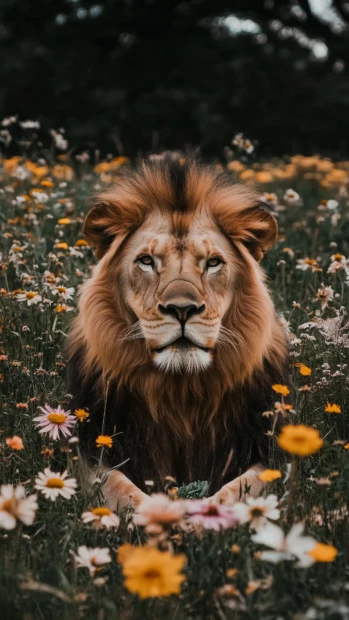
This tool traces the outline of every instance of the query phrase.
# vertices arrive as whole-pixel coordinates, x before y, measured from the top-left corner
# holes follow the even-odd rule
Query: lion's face
[[[133,235],[128,242],[122,257],[122,290],[126,303],[138,320],[142,336],[156,366],[165,371],[175,371],[196,372],[206,368],[210,365],[217,342],[224,339],[222,321],[231,303],[233,293],[236,257],[231,244],[219,230],[209,215],[196,216],[181,235],[174,229],[172,217],[155,211]],[[134,328],[130,333],[132,338],[135,334]]]
[[[188,375],[196,386],[215,376],[222,385],[242,384],[266,358],[277,333],[274,308],[259,263],[265,253],[275,242],[278,227],[272,215],[261,208],[257,195],[223,175],[214,167],[206,168],[191,160],[186,164],[166,159],[162,162],[142,163],[135,171],[119,179],[117,184],[99,196],[97,203],[87,215],[84,228],[86,238],[100,260],[91,277],[84,285],[80,294],[79,315],[70,337],[71,349],[84,348],[84,374],[99,370],[103,376],[117,379],[119,385],[137,385],[140,391],[149,390],[154,397],[156,380],[170,382],[174,375]]]

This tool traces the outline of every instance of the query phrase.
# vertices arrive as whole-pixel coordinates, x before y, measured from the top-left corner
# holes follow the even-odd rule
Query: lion
[[[274,308],[260,261],[277,239],[277,223],[254,191],[234,182],[229,174],[216,166],[204,164],[194,157],[180,158],[172,155],[140,161],[136,168],[121,175],[116,184],[98,196],[84,223],[84,234],[99,260],[90,278],[83,284],[79,299],[79,310],[68,339],[69,370],[74,409],[89,408],[90,420],[81,424],[81,444],[92,466],[102,452],[95,447],[97,435],[111,435],[113,446],[103,449],[107,476],[103,489],[107,505],[115,511],[131,504],[135,509],[144,500],[148,482],[152,482],[154,490],[161,490],[168,476],[182,484],[203,479],[209,482],[210,501],[217,503],[235,502],[246,493],[258,495],[263,484],[257,476],[268,463],[271,421],[261,414],[272,406],[272,384],[285,382],[288,352],[286,333]]]

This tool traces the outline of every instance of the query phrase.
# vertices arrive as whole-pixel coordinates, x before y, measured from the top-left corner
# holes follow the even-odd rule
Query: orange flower
[[[24,449],[24,447],[22,439],[18,436],[17,437],[16,435],[11,438],[6,438],[6,442],[7,446],[14,450],[20,451],[20,450]]]
[[[57,249],[66,250],[69,248],[68,243],[64,242],[57,242],[54,247]]]
[[[279,384],[274,384],[273,386],[272,384],[272,388],[276,393],[280,394],[285,397],[286,396],[290,394],[289,388],[285,385]]]
[[[302,457],[316,453],[323,445],[323,441],[320,436],[318,431],[303,424],[297,425],[288,425],[283,427],[278,439],[279,446],[284,450]]]
[[[339,405],[335,404],[330,404],[328,401],[327,404],[325,408],[325,412],[330,413],[334,413],[338,414],[342,413],[341,408]]]
[[[112,437],[108,436],[101,435],[96,438],[96,444],[98,448],[104,447],[111,448],[113,443]]]
[[[78,409],[74,411],[74,415],[78,418],[79,422],[82,422],[89,417],[89,412],[83,409]]]
[[[266,482],[272,482],[277,479],[281,478],[282,476],[281,472],[278,470],[268,469],[266,469],[258,475],[258,477],[261,481]]]
[[[331,562],[335,559],[338,554],[338,550],[334,546],[326,544],[321,543],[317,543],[314,548],[307,553],[317,562]]]
[[[312,370],[309,367],[302,363],[296,363],[295,366],[299,368],[299,371],[302,376],[308,376],[312,374]]]

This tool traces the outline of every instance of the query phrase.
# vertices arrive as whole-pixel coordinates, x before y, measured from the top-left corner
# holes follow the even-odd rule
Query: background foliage
[[[199,145],[209,154],[219,155],[235,133],[241,131],[260,141],[266,154],[319,151],[337,155],[347,153],[349,85],[348,2],[340,0],[27,0],[2,0],[0,7],[0,117],[17,113],[23,118],[39,118],[47,128],[65,126],[74,143],[131,155],[145,151]]]
[[[278,243],[264,261],[276,306],[288,323],[291,334],[291,396],[286,399],[292,407],[290,421],[318,428],[325,445],[319,452],[298,462],[293,501],[287,508],[290,486],[287,468],[282,465],[282,478],[268,485],[264,493],[277,493],[281,510],[280,526],[287,532],[293,523],[304,522],[306,531],[318,541],[332,544],[339,550],[335,562],[299,569],[293,561],[274,565],[259,559],[260,546],[252,542],[247,524],[221,533],[204,532],[201,538],[175,529],[170,534],[174,550],[188,557],[181,594],[165,599],[141,601],[125,589],[116,551],[125,542],[140,544],[145,534],[128,520],[116,530],[97,530],[81,521],[81,513],[102,501],[80,477],[79,445],[40,436],[33,420],[42,404],[69,406],[70,397],[66,392],[64,345],[76,304],[75,294],[95,263],[91,248],[81,244],[82,224],[90,196],[117,177],[124,158],[100,163],[93,169],[87,163],[43,165],[19,157],[1,161],[0,229],[0,481],[23,486],[31,494],[36,475],[50,464],[52,471],[69,470],[69,475],[78,478],[78,493],[68,501],[60,497],[53,503],[40,496],[35,523],[28,528],[19,523],[14,531],[1,530],[0,596],[2,618],[31,620],[57,618],[66,620],[136,618],[211,619],[216,618],[326,620],[348,619],[349,613],[349,522],[346,514],[349,503],[349,390],[348,379],[349,347],[348,296],[349,212],[348,207],[349,163],[334,164],[326,159],[296,157],[291,160],[248,166],[234,160],[228,166],[234,176],[249,182],[258,180],[263,198],[273,204],[280,231]],[[113,560],[93,579],[85,569],[77,569],[72,558],[79,545],[109,547]],[[73,298],[63,304],[52,291],[52,282],[75,288]],[[24,291],[36,291],[45,301],[30,306],[17,298]],[[333,287],[333,297],[322,310],[318,291],[322,284]],[[14,452],[4,440],[15,435],[22,437],[25,449]],[[205,487],[200,483],[189,486],[184,493],[189,497],[200,496]],[[337,403],[342,410],[338,415],[325,412],[326,402]],[[308,370],[304,376],[296,364],[307,364]],[[290,184],[295,198],[287,199]],[[270,467],[279,467],[279,463],[271,461]]]

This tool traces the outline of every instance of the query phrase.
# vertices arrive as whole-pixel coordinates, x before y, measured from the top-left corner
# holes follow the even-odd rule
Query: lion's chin
[[[187,349],[183,349],[175,347],[169,347],[154,353],[153,362],[162,371],[167,372],[191,374],[200,372],[208,368],[212,361],[212,353],[201,348],[193,346]]]

